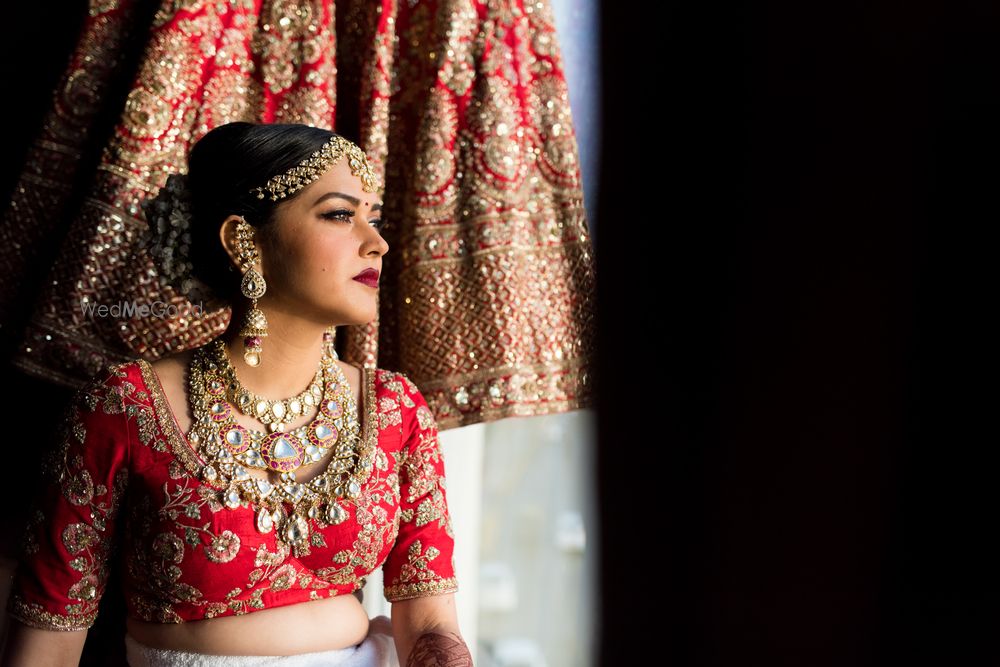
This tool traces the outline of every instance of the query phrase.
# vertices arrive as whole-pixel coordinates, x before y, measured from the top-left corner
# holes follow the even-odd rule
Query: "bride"
[[[150,363],[142,359],[106,365],[76,396],[64,418],[59,447],[46,466],[7,606],[11,622],[1,665],[77,665],[107,583],[109,555],[121,549],[127,610],[125,643],[128,665],[239,665],[472,666],[471,655],[460,634],[455,606],[454,536],[446,499],[444,466],[434,416],[416,385],[403,373],[340,361],[332,342],[336,325],[364,324],[376,318],[379,276],[388,246],[382,236],[378,178],[360,148],[337,134],[315,127],[235,122],[211,130],[191,149],[186,176],[175,175],[143,208],[153,233],[149,245],[163,279],[188,297],[230,306],[234,315],[226,332],[206,345]],[[393,616],[369,619],[358,596],[369,573],[381,566]]]

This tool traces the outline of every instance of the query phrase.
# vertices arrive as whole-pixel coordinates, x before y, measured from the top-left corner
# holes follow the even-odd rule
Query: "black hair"
[[[286,172],[302,162],[323,146],[335,134],[328,130],[300,124],[261,124],[238,121],[218,126],[207,133],[194,144],[188,156],[188,186],[191,197],[191,252],[192,273],[207,285],[219,299],[232,303],[239,295],[241,272],[229,270],[232,262],[219,240],[219,230],[222,223],[229,215],[240,215],[266,239],[272,228],[277,206],[296,197],[297,193],[273,202],[268,192],[262,200],[253,189],[264,186],[272,177]]]

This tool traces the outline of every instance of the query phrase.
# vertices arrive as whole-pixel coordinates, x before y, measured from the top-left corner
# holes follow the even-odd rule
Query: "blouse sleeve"
[[[27,625],[40,629],[67,631],[86,630],[94,624],[109,573],[108,568],[118,507],[127,483],[129,456],[126,419],[121,381],[114,371],[107,366],[75,393],[68,407],[61,415],[56,446],[43,460],[38,488],[32,502],[7,605],[7,614]]]
[[[399,530],[393,547],[383,565],[384,597],[390,602],[454,592],[458,590],[454,558],[454,535],[446,498],[446,482],[444,462],[435,419],[424,398],[415,385],[404,374],[399,373],[402,385],[403,439],[400,469],[400,515]]]

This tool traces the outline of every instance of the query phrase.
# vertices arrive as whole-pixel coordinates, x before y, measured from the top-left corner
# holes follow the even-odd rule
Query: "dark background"
[[[996,244],[987,242],[1000,216],[1000,7],[986,2],[895,2],[603,4],[604,153],[597,239],[600,315],[599,488],[603,514],[603,665],[998,665],[997,464],[992,316]],[[70,50],[86,5],[78,3],[10,5],[2,58],[8,117],[3,164],[4,196],[10,192]],[[42,437],[52,406],[13,400],[8,448],[27,436]],[[120,607],[99,616],[84,657],[120,641]],[[45,384],[8,369],[3,382],[23,396],[63,397]],[[21,508],[10,502],[4,525],[8,552]],[[13,472],[8,499],[25,483]]]
[[[760,2],[748,3],[673,3],[656,17],[645,3],[604,2],[604,138],[597,249],[602,335],[599,478],[604,510],[604,665],[851,666],[1000,664],[997,527],[997,454],[993,317],[997,244],[988,241],[1000,216],[1000,5],[986,2]]]
[[[4,86],[5,132],[0,191],[4,209],[23,167],[28,148],[37,135],[51,104],[53,91],[64,72],[89,6],[86,1],[18,2],[4,7],[3,39],[0,43],[0,79]],[[61,238],[54,238],[46,256],[29,268],[29,276],[0,276],[2,280],[16,280],[26,286],[7,319],[0,323],[0,378],[9,415],[5,444],[12,456],[7,483],[0,487],[0,499],[5,510],[0,516],[0,554],[8,559],[17,558],[22,534],[34,494],[41,457],[54,446],[60,417],[73,392],[26,374],[8,364],[12,350],[19,344],[24,321],[30,316],[34,295],[59,249]],[[124,667],[125,603],[122,595],[107,594],[101,600],[98,618],[89,632],[80,663],[81,667]],[[85,150],[84,163],[96,164],[107,135],[113,131],[116,117],[106,114],[95,123],[90,148]],[[117,550],[111,557],[107,591],[121,591],[121,553]],[[135,73],[124,67],[114,94],[124,96]],[[143,35],[133,35],[126,48],[134,53],[143,48]],[[145,2],[141,12],[151,12],[157,3]],[[85,192],[74,192],[75,199],[84,196]],[[137,63],[136,55],[126,60]]]

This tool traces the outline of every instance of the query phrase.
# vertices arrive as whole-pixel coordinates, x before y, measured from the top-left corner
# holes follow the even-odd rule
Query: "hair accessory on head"
[[[363,150],[351,141],[339,135],[333,135],[326,144],[304,161],[287,172],[271,178],[264,186],[252,189],[260,200],[265,198],[267,192],[274,201],[284,198],[307,186],[316,180],[342,157],[346,155],[353,175],[361,179],[365,192],[377,192],[379,188],[378,178]]]
[[[149,227],[149,235],[144,246],[157,264],[158,273],[165,282],[192,301],[212,297],[212,290],[200,280],[192,276],[192,264],[190,258],[191,236],[191,200],[186,174],[170,174],[155,197],[146,199],[140,203]]]

